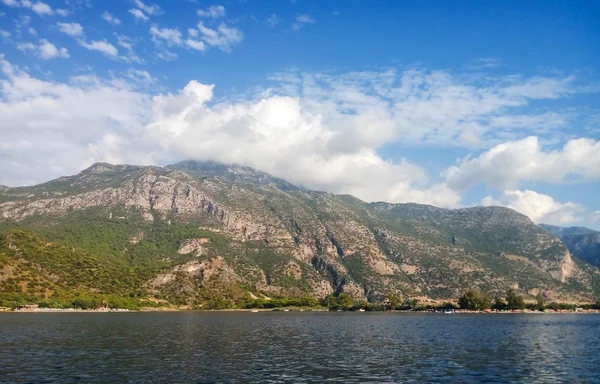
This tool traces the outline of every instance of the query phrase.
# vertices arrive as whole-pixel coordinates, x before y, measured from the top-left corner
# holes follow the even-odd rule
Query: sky
[[[449,208],[489,205],[509,206],[541,224],[600,226],[600,1],[491,2],[445,1],[215,1],[0,0],[0,184],[9,186],[32,185],[81,171],[95,162],[164,165],[187,159],[209,160],[250,166],[312,189],[353,195],[366,201],[415,202]]]

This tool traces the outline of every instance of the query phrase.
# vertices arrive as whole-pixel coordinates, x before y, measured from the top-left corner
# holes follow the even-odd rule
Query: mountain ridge
[[[562,227],[545,224],[540,224],[541,227],[545,229],[550,233],[559,237],[573,255],[597,267],[600,267],[600,232],[586,227]]]
[[[76,175],[64,177],[35,186],[13,188],[0,192],[0,230],[9,231],[19,228],[92,253],[102,250],[119,262],[144,271],[138,273],[148,279],[143,284],[131,282],[130,292],[144,291],[149,298],[200,304],[207,301],[207,291],[234,301],[247,294],[276,297],[309,295],[315,297],[345,293],[357,299],[380,300],[391,294],[423,300],[448,300],[457,297],[464,288],[478,288],[497,296],[514,287],[530,298],[542,293],[550,299],[569,301],[593,301],[596,294],[599,270],[572,256],[562,242],[521,214],[505,207],[475,207],[452,210],[417,204],[368,203],[348,195],[337,195],[305,189],[251,168],[213,163],[185,162],[164,167],[121,165],[97,163]]]

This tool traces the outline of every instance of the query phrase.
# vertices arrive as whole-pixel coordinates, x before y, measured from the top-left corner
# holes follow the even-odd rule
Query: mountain
[[[551,234],[558,236],[567,247],[572,254],[581,259],[597,267],[600,267],[600,232],[584,227],[561,227],[544,224],[539,225]]]
[[[600,232],[595,230],[584,227],[573,226],[569,227],[562,227],[553,225],[545,224],[541,224],[539,225],[549,233],[556,236],[584,235],[590,235],[599,234]]]
[[[203,305],[218,300],[234,302],[251,297],[317,297],[345,293],[357,299],[379,301],[389,294],[425,301],[456,299],[464,288],[475,288],[500,296],[510,287],[531,298],[540,294],[553,301],[592,301],[599,289],[600,270],[572,256],[561,241],[514,210],[498,207],[480,207],[452,210],[417,204],[366,203],[354,197],[308,190],[247,167],[206,162],[183,162],[166,167],[96,164],[80,173],[30,187],[6,188],[0,191],[0,292],[29,301],[80,297],[84,294],[115,301],[122,297],[179,304]]]

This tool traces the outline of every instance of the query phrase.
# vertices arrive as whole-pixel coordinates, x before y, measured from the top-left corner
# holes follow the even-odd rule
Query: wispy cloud
[[[144,14],[141,10],[134,8],[130,9],[129,8],[128,12],[133,15],[136,20],[140,20],[145,21],[149,20],[149,17]]]
[[[315,24],[316,20],[307,14],[298,14],[295,19],[295,21],[292,25],[292,30],[297,30],[308,24]]]
[[[476,70],[480,70],[496,68],[503,66],[500,60],[496,58],[477,58],[479,59],[474,59],[468,66],[469,69]]]
[[[163,28],[159,28],[156,26],[152,26],[150,29],[150,33],[152,36],[152,40],[156,43],[166,43],[167,46],[180,46],[182,43],[182,33],[177,29]]]
[[[242,32],[236,28],[227,26],[225,23],[221,23],[215,30],[205,26],[202,22],[198,22],[198,31],[201,38],[208,46],[215,47],[229,53],[233,46],[241,42],[243,38]]]
[[[162,12],[161,8],[157,5],[156,4],[152,4],[148,5],[143,2],[140,0],[134,0],[134,3],[136,7],[144,12],[145,14],[150,15],[157,15],[162,13]]]
[[[115,35],[117,38],[117,44],[121,47],[125,49],[127,53],[123,60],[127,62],[132,62],[140,64],[144,63],[144,60],[142,59],[135,53],[133,48],[134,44],[134,40],[128,36],[116,33]]]
[[[276,14],[272,14],[269,18],[266,19],[266,23],[271,27],[275,27],[279,22],[279,19],[277,15]]]
[[[109,23],[115,25],[119,25],[121,24],[121,20],[111,14],[107,11],[106,11],[101,15],[102,19],[103,19]]]

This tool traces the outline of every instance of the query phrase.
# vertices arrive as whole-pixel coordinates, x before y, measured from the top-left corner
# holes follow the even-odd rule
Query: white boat
[[[259,311],[255,309],[255,310],[250,311],[254,313],[255,312],[259,312]]]
[[[359,312],[365,312],[365,309],[361,308],[360,307]]]

